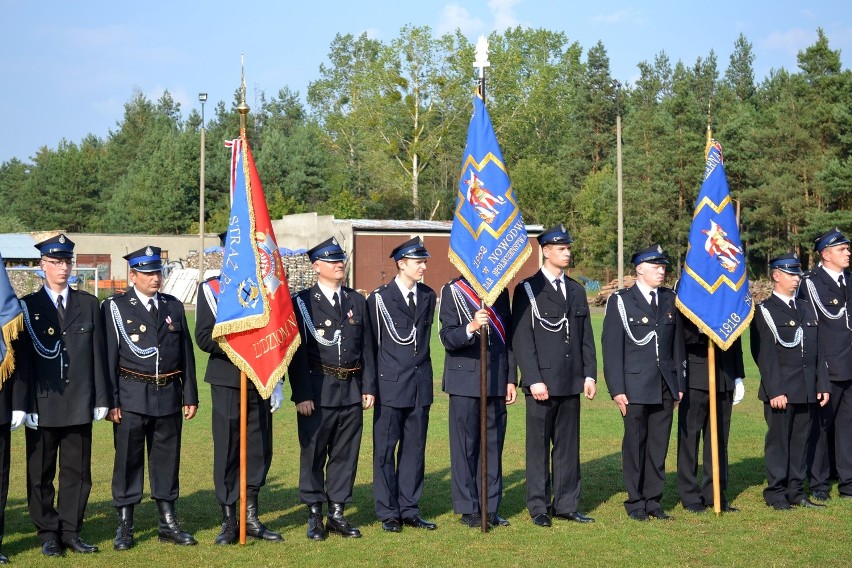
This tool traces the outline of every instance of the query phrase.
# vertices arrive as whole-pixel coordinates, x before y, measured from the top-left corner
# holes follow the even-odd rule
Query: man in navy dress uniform
[[[177,298],[159,292],[163,280],[160,248],[149,246],[126,255],[133,287],[126,292],[112,296],[103,302],[101,309],[106,328],[107,373],[114,387],[113,399],[116,407],[110,411],[109,419],[114,422],[115,459],[112,483],[113,502],[118,512],[118,525],[114,546],[114,550],[127,550],[133,546],[133,509],[142,500],[146,444],[151,497],[156,501],[159,513],[158,537],[160,541],[193,546],[197,541],[180,527],[175,510],[175,502],[179,495],[179,474],[182,421],[192,419],[197,413],[198,401],[193,346],[182,303]]]
[[[440,339],[446,350],[442,389],[449,395],[449,423],[453,511],[461,515],[461,523],[476,529],[481,526],[480,497],[481,493],[480,384],[480,364],[481,334],[483,326],[489,326],[487,338],[487,411],[486,423],[487,469],[487,508],[489,525],[507,526],[510,522],[497,514],[502,496],[502,455],[507,425],[507,404],[513,404],[516,399],[517,370],[512,347],[512,326],[508,290],[504,289],[492,306],[482,307],[477,295],[466,279],[460,277],[446,284],[441,290],[440,319],[441,324]]]
[[[99,549],[80,539],[84,515],[92,485],[91,468],[92,422],[104,418],[113,405],[112,394],[105,372],[104,335],[97,298],[87,292],[74,290],[68,286],[73,257],[74,242],[62,234],[36,244],[42,256],[40,265],[45,275],[45,285],[38,291],[23,298],[26,333],[19,340],[15,349],[20,379],[27,383],[30,399],[26,421],[28,504],[31,518],[36,527],[44,556],[61,556],[64,548],[77,553],[96,553]],[[54,486],[58,460],[58,493]]]
[[[300,467],[299,488],[300,500],[309,507],[307,538],[324,541],[329,531],[348,538],[361,538],[360,530],[351,524],[344,515],[345,506],[352,501],[362,434],[363,410],[373,406],[375,398],[364,389],[364,351],[369,342],[369,321],[364,296],[344,285],[346,254],[333,236],[309,250],[308,255],[318,276],[317,284],[294,295],[294,305],[301,341],[288,370],[296,410],[300,449]],[[323,505],[326,501],[329,506],[325,526],[322,517]]]
[[[671,289],[662,286],[668,262],[660,245],[655,245],[634,254],[631,260],[635,267],[636,283],[631,288],[618,290],[608,298],[604,320],[602,339],[605,378],[609,391],[623,418],[622,470],[627,493],[625,508],[630,518],[645,522],[651,517],[663,520],[672,519],[661,507],[665,478],[665,463],[673,418],[673,410],[679,401],[685,386],[686,359],[683,329],[675,304],[675,294]]]
[[[712,470],[712,450],[710,442],[710,418],[708,352],[708,337],[691,321],[682,315],[687,356],[686,387],[683,391],[683,398],[678,408],[677,485],[682,505],[688,512],[701,513],[714,505]],[[724,494],[728,480],[728,445],[731,423],[732,407],[742,401],[745,393],[743,379],[745,373],[742,352],[742,341],[738,338],[727,350],[716,349],[715,353],[716,365],[716,411],[718,427],[719,472],[721,491],[721,510],[727,512],[738,512],[727,501]],[[703,443],[703,476],[700,484],[698,479],[699,447]]]
[[[816,419],[820,407],[825,407],[830,401],[828,372],[824,352],[819,342],[818,321],[814,308],[808,300],[794,298],[802,274],[800,262],[792,252],[770,260],[771,275],[773,282],[773,294],[758,306],[751,325],[751,350],[761,375],[759,397],[764,403],[764,414],[768,428],[765,440],[765,459],[768,485],[763,492],[765,503],[777,510],[789,510],[793,505],[810,508],[823,508],[822,504],[812,502],[804,493],[807,443],[811,422]]]
[[[825,354],[831,386],[830,404],[820,407],[818,417],[813,421],[809,453],[810,487],[813,498],[823,501],[830,499],[831,474],[835,469],[838,480],[838,491],[841,498],[852,499],[852,320],[850,295],[850,240],[835,228],[815,238],[814,249],[821,262],[820,266],[803,277],[798,292],[799,298],[807,298],[815,308],[819,323],[818,330],[820,344]]]
[[[557,518],[582,523],[591,523],[595,520],[579,512],[580,480],[580,393],[590,400],[596,396],[596,353],[588,304],[584,287],[563,273],[571,264],[571,237],[561,223],[543,232],[538,238],[544,260],[541,270],[515,287],[513,302],[513,347],[520,371],[526,402],[526,493],[527,507],[535,526],[551,527],[551,514]]]
[[[433,377],[430,353],[430,339],[436,301],[436,292],[421,282],[429,255],[421,239],[413,238],[394,248],[390,256],[396,261],[398,273],[392,281],[376,289],[367,299],[373,338],[367,347],[365,355],[365,392],[376,396],[373,431],[374,445],[374,495],[376,512],[386,532],[400,532],[403,525],[434,531],[436,524],[422,518],[419,502],[424,488],[425,450],[430,408],[433,401]]]
[[[13,373],[0,387],[0,546],[5,530],[5,511],[8,495],[11,453],[11,432],[23,426],[26,414],[25,410],[29,404],[27,387],[26,383],[17,379],[17,375]],[[0,564],[9,564],[9,558],[0,551]]]
[[[210,354],[204,381],[210,384],[212,409],[213,463],[214,492],[223,512],[222,529],[215,539],[216,544],[235,544],[240,540],[236,504],[239,497],[240,407],[240,370],[231,361],[211,335],[215,325],[220,287],[219,277],[212,277],[199,286],[196,316],[195,338],[200,349]],[[246,534],[253,538],[280,543],[284,538],[278,533],[270,530],[259,520],[258,499],[260,489],[264,486],[272,460],[272,414],[280,407],[283,397],[280,380],[276,385],[268,401],[261,397],[253,383],[249,379],[247,391],[248,404],[247,423],[247,469]],[[223,245],[227,233],[221,233],[219,237]]]

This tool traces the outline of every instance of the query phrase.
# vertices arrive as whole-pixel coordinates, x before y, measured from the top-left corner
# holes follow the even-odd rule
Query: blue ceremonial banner
[[[492,305],[511,279],[515,276],[531,253],[525,225],[510,182],[488,112],[479,93],[474,96],[474,111],[469,127],[463,159],[455,212],[449,243],[449,260],[468,281],[486,305]]]
[[[678,284],[676,303],[681,312],[694,323],[723,350],[727,350],[748,326],[753,315],[754,307],[750,294],[743,249],[723,164],[721,144],[710,139],[707,152],[704,180],[697,199],[689,237],[689,244],[682,275]]]
[[[2,328],[2,340],[0,340],[0,389],[15,368],[14,356],[11,346],[11,342],[16,339],[23,327],[22,308],[8,277],[2,257],[0,257],[0,328]]]

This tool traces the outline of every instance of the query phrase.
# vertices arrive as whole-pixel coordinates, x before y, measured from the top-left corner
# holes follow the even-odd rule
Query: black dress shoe
[[[473,528],[481,528],[481,515],[477,513],[472,514],[463,514],[460,519],[460,523],[468,527]]]
[[[417,528],[429,530],[434,530],[438,527],[436,524],[423,519],[418,515],[412,515],[414,516],[407,517],[403,519],[403,524],[413,528]]]
[[[532,518],[532,522],[536,525],[542,527],[550,527],[552,524],[550,516],[545,513],[537,515]]]
[[[658,508],[647,512],[647,516],[662,520],[673,520],[672,516],[668,514],[660,508]]]
[[[499,526],[503,527],[510,526],[511,523],[506,519],[502,517],[496,513],[490,513],[488,517],[488,524],[492,526]]]
[[[700,514],[706,512],[707,508],[704,504],[698,503],[688,505],[684,505],[684,509],[688,511],[696,514]]]
[[[327,534],[322,517],[322,504],[314,504],[309,507],[309,514],[306,535],[308,539],[319,541],[323,541],[327,538]]]
[[[555,518],[582,523],[593,523],[595,522],[594,518],[589,517],[582,514],[578,512],[572,512],[570,513],[558,513],[554,515]]]
[[[649,516],[645,511],[641,509],[636,509],[628,513],[629,518],[638,521],[649,521]]]
[[[839,495],[841,499],[852,499],[852,495],[848,494],[841,494]]]
[[[326,521],[326,532],[339,534],[345,538],[361,538],[360,530],[349,522],[344,515],[344,505],[340,503],[330,503]]]
[[[831,499],[830,495],[827,491],[817,490],[812,492],[812,499],[820,501],[827,501]]]
[[[825,508],[827,505],[815,503],[808,498],[804,498],[793,504],[797,506],[807,508]]]
[[[780,511],[785,510],[789,510],[793,507],[785,500],[779,500],[769,505],[774,509]]]
[[[391,518],[382,522],[382,528],[384,531],[398,533],[402,531],[402,528],[400,520],[396,518]]]
[[[0,553],[0,564],[8,564],[9,562],[9,560],[7,556],[1,552]]]
[[[61,546],[58,541],[54,540],[50,540],[42,543],[42,554],[46,556],[53,557],[59,557],[63,555],[63,550]]]
[[[98,552],[98,547],[85,543],[79,536],[69,540],[63,540],[62,544],[64,548],[70,550],[75,553],[85,554]]]
[[[738,508],[734,507],[729,504],[725,503],[721,508],[722,513],[723,512],[733,513],[741,511]]]

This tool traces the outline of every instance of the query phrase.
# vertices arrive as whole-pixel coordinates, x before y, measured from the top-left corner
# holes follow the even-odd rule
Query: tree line
[[[741,212],[741,233],[753,275],[763,275],[768,257],[792,249],[808,258],[812,238],[832,226],[852,230],[852,75],[821,28],[815,43],[798,53],[798,70],[774,69],[760,81],[755,79],[753,45],[741,34],[723,73],[713,50],[691,64],[671,61],[665,52],[638,64],[639,77],[633,85],[614,82],[603,42],[585,49],[562,32],[520,27],[490,34],[487,105],[526,222],[546,225],[564,221],[574,237],[578,268],[592,275],[608,278],[616,268],[616,116],[622,117],[625,250],[660,241],[677,263],[684,258],[694,201],[703,177],[707,121],[723,147],[731,193]],[[265,92],[249,93],[248,135],[273,217],[309,210],[342,218],[451,219],[475,85],[474,45],[459,32],[436,37],[428,27],[405,26],[394,40],[384,42],[361,35],[337,35],[304,98],[285,86],[269,98]],[[197,233],[201,116],[194,108],[185,116],[168,91],[156,102],[137,92],[124,106],[124,115],[104,139],[90,134],[78,142],[61,139],[54,149],[44,145],[28,163],[13,159],[0,164],[0,196],[6,205],[0,216],[1,232],[61,229],[69,232]],[[239,88],[229,106],[220,100],[206,124],[206,229],[223,231],[228,216],[229,154],[222,143],[239,135]]]

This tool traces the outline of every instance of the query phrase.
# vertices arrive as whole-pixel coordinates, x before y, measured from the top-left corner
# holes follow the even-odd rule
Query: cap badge
[[[153,256],[154,253],[151,247],[150,246],[146,248],[145,252],[146,256]]]
[[[64,244],[66,241],[64,234],[63,234],[61,235],[60,235],[58,240],[59,242]]]

